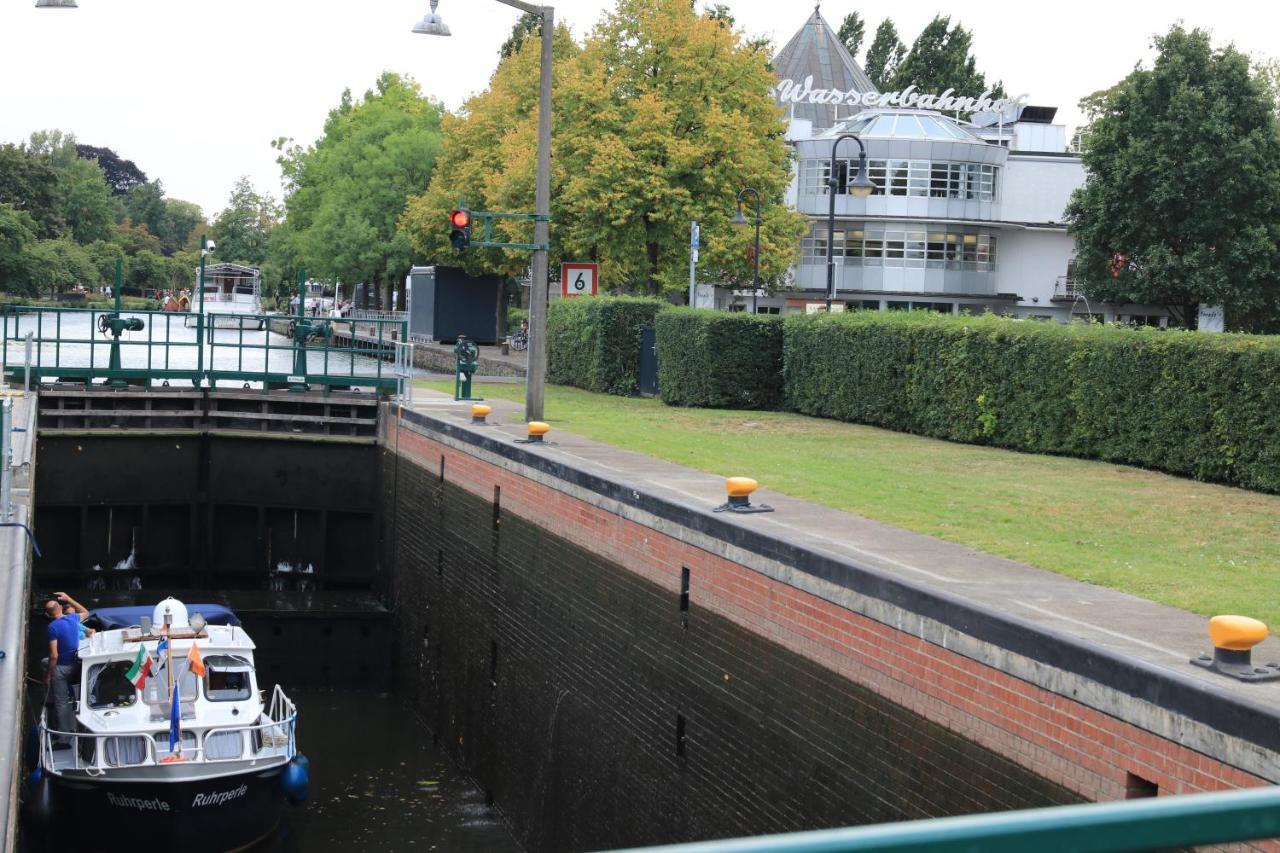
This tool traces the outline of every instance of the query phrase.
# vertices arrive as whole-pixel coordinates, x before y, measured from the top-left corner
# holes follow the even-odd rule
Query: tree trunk
[[[406,310],[406,290],[405,277],[401,277],[396,281],[397,303],[398,310],[402,311]]]

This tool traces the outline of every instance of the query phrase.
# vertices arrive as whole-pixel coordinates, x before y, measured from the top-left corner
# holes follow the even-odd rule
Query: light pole
[[[833,141],[828,182],[829,208],[827,222],[827,268],[826,313],[830,315],[834,290],[834,242],[835,220],[835,200],[839,184],[837,173],[837,148],[844,139],[852,139],[857,142],[860,150],[857,174],[848,186],[848,194],[860,199],[864,199],[871,195],[876,186],[869,178],[867,166],[867,155],[865,146],[856,134],[846,133],[839,136]]]
[[[749,193],[754,196],[754,224],[755,228],[753,260],[753,290],[752,313],[757,314],[757,300],[759,288],[759,261],[761,217],[761,195],[756,189],[748,187],[741,190],[737,196],[737,213],[730,223],[735,226],[746,226],[748,222],[742,212],[742,204],[745,196]]]
[[[200,256],[198,280],[197,309],[197,343],[198,371],[203,373],[204,335],[204,328],[205,316],[203,308],[205,285],[205,275],[206,257],[213,252],[216,247],[213,241],[207,239],[207,235],[201,234],[200,239]]]
[[[546,365],[547,361],[546,328],[548,293],[550,198],[550,168],[552,125],[552,62],[554,31],[554,11],[552,6],[539,6],[517,0],[496,1],[541,18],[541,52],[537,158],[536,166],[534,244],[540,247],[533,249],[529,314],[529,342],[526,378],[526,421],[541,421],[543,417]],[[450,31],[436,12],[439,0],[430,0],[431,11],[412,28],[416,34],[450,35]]]

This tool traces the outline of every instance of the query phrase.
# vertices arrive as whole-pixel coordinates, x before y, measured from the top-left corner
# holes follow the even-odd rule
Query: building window
[[[999,167],[990,164],[941,162],[921,160],[900,160],[868,159],[868,173],[875,187],[872,195],[987,201],[997,201]],[[801,195],[824,195],[828,192],[829,160],[801,160],[799,168],[799,191]],[[840,194],[846,194],[849,180],[856,172],[857,160],[837,160],[837,179]]]
[[[890,301],[886,302],[888,311],[906,311],[910,310],[910,303],[905,301]]]
[[[777,315],[781,313],[781,308],[778,306],[769,306],[759,305],[757,309],[756,313],[763,315],[767,314],[770,315]]]
[[[988,271],[995,270],[997,239],[995,234],[980,228],[948,225],[945,230],[925,228],[918,230],[893,224],[865,223],[848,223],[845,228],[836,231],[833,249],[834,256],[843,258],[846,266],[895,267]],[[810,233],[801,240],[801,263],[825,263],[827,250],[826,227],[820,223],[814,223]]]

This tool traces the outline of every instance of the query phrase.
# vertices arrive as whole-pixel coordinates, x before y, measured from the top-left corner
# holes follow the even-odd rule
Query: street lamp
[[[742,207],[744,196],[749,193],[754,196],[754,222],[755,230],[753,260],[753,288],[752,313],[757,314],[757,299],[759,287],[759,263],[761,216],[761,197],[759,192],[753,188],[748,187],[741,190],[737,196],[737,213],[731,221],[732,225],[741,227],[749,224],[747,219],[743,216]]]
[[[837,176],[837,148],[844,139],[853,139],[858,145],[860,150],[857,174],[848,186],[848,194],[860,199],[864,199],[871,195],[876,186],[869,178],[867,164],[867,155],[865,146],[856,134],[846,133],[838,136],[833,142],[828,183],[829,200],[827,246],[827,281],[826,312],[830,315],[834,289],[834,243],[835,221],[835,199],[839,184]]]
[[[54,8],[73,9],[78,8],[76,0],[36,0],[35,8],[39,9],[44,8]]]
[[[450,36],[451,32],[440,16],[436,12],[439,0],[431,0],[430,5],[431,11],[425,15],[423,19],[414,25],[412,32],[416,34]]]
[[[554,11],[552,6],[539,6],[517,0],[496,0],[501,3],[538,17],[541,22],[541,52],[537,158],[536,167],[534,244],[539,247],[533,250],[531,275],[532,281],[529,311],[529,342],[526,378],[526,421],[542,421],[547,356],[546,341],[546,323],[548,292],[550,197],[550,171],[552,120],[552,61],[554,33]],[[431,0],[431,11],[413,31],[425,34],[448,35],[448,30],[435,12],[439,0]],[[430,29],[429,24],[438,25],[438,30]]]

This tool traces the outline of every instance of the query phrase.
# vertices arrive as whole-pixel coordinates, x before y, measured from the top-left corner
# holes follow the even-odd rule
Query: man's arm
[[[81,616],[81,621],[88,617],[89,611],[82,605],[64,592],[56,592],[55,597],[60,601],[64,601],[71,606],[74,611]]]
[[[58,643],[56,639],[49,640],[49,658],[47,671],[45,675],[45,684],[46,688],[50,688],[54,671],[57,665],[58,653]]]

